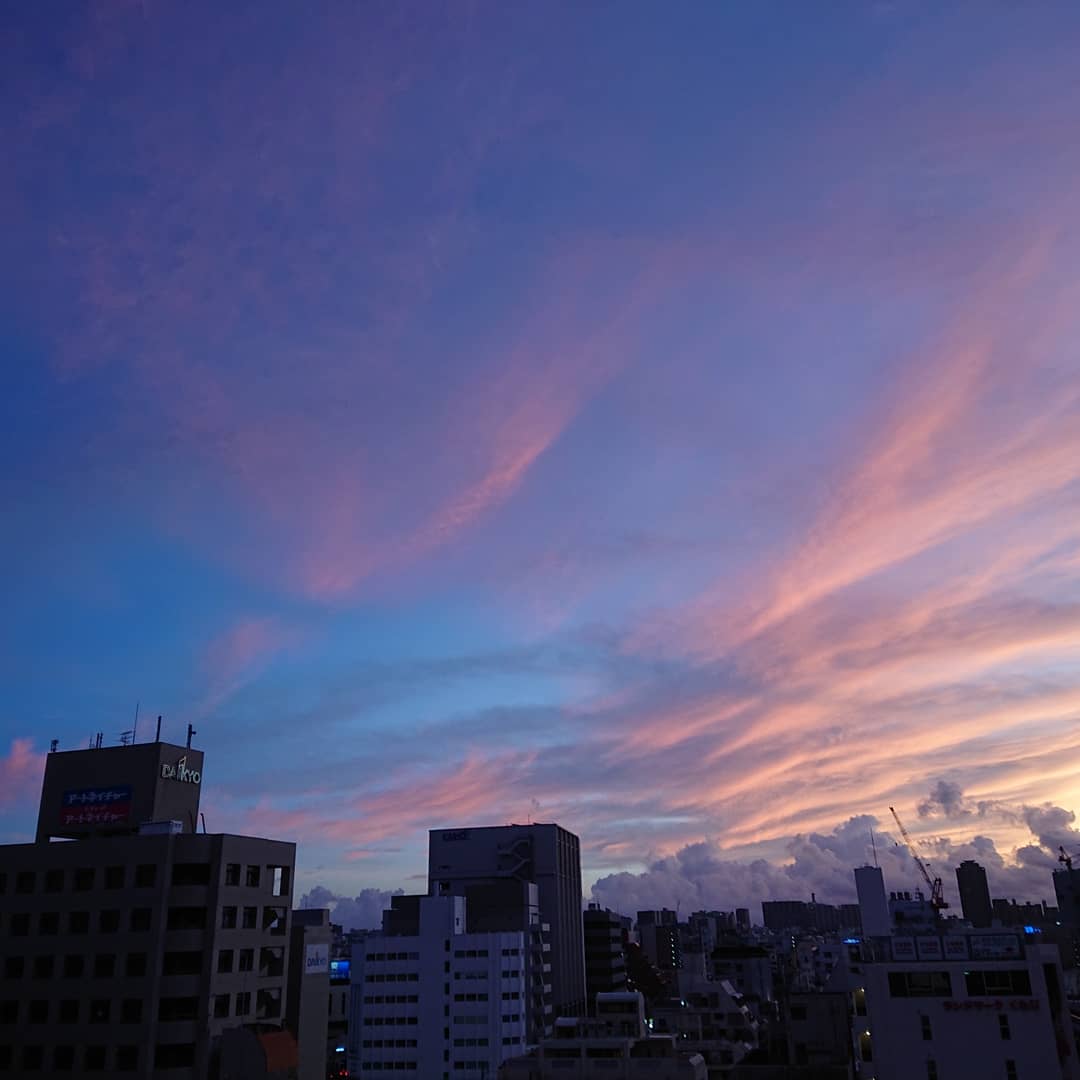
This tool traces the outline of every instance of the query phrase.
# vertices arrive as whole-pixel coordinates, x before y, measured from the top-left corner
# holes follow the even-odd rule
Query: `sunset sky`
[[[876,818],[891,888],[919,884],[890,827],[895,804],[954,894],[953,859],[977,854],[1007,894],[1048,898],[1056,843],[1080,844],[1080,454],[1080,8],[1071,3],[430,3],[109,3],[9,5],[0,18],[0,308],[3,602],[0,636],[0,843],[30,837],[48,740],[73,748],[163,715],[165,737],[180,742],[190,721],[206,754],[203,801],[208,828],[297,840],[300,892],[423,889],[427,828],[552,819],[581,835],[586,881],[606,903],[728,906],[770,896],[846,900]]]

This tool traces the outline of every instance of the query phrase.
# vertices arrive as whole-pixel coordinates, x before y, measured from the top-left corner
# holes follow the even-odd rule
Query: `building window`
[[[257,928],[257,923],[258,909],[255,907],[244,907],[242,915],[242,927],[245,929],[253,929]]]
[[[934,1059],[928,1059],[926,1063],[926,1080],[939,1080],[939,1075],[936,1062]]]
[[[218,973],[230,973],[233,971],[234,957],[234,950],[220,950],[218,956],[217,969]]]
[[[59,1045],[54,1048],[53,1057],[53,1065],[54,1071],[72,1071],[74,1067],[74,1063],[75,1051],[73,1045]]]
[[[275,935],[285,935],[287,928],[287,909],[283,907],[276,907],[268,906],[263,908],[263,929]]]
[[[127,1072],[136,1071],[138,1063],[138,1050],[137,1046],[131,1045],[117,1046],[115,1058],[115,1069],[119,1072]]]
[[[216,1018],[225,1018],[229,1017],[230,994],[219,994],[214,996],[213,1007],[213,1016]]]
[[[63,973],[65,978],[82,978],[85,968],[85,957],[78,954],[72,954],[65,956]]]
[[[125,970],[128,977],[140,977],[145,975],[147,968],[147,953],[127,953]]]
[[[1007,1041],[1011,1040],[1011,1031],[1009,1017],[1003,1014],[998,1016],[999,1028],[999,1033],[1001,1040]]]
[[[46,954],[35,957],[33,965],[33,973],[35,978],[45,979],[53,977],[55,957],[51,954]]]
[[[23,956],[7,956],[4,960],[4,975],[5,979],[18,979],[23,977],[25,966],[25,962]]]
[[[95,999],[90,1002],[89,1022],[93,1024],[104,1023],[108,1023],[110,1015],[110,1001],[107,999]]]
[[[274,1019],[279,1017],[281,1013],[281,991],[279,987],[258,989],[256,1000],[256,1019]]]
[[[84,1067],[85,1071],[101,1071],[105,1070],[106,1050],[105,1046],[95,1045],[93,1046],[87,1046],[84,1052]]]
[[[247,1016],[250,1012],[251,1007],[250,1000],[250,992],[245,991],[235,993],[235,1002],[234,1015],[238,1017]]]
[[[159,1004],[158,1018],[160,1022],[189,1021],[198,1019],[198,998],[194,996],[178,996],[161,998]]]
[[[177,863],[173,865],[172,882],[173,887],[198,886],[209,886],[211,868],[209,863]]]
[[[114,933],[118,931],[120,927],[120,911],[115,909],[110,909],[106,910],[102,910],[99,915],[99,928],[102,933]]]
[[[932,1032],[932,1027],[930,1017],[926,1015],[920,1015],[921,1031],[921,1036],[924,1041],[931,1041],[933,1037]]]
[[[41,1070],[43,1066],[44,1056],[43,1047],[40,1045],[33,1045],[23,1047],[22,1062],[24,1071],[37,1071]]]
[[[30,929],[30,914],[25,912],[11,915],[9,925],[9,934],[13,937],[28,936]]]
[[[183,1068],[189,1068],[195,1065],[195,1043],[184,1043],[162,1044],[158,1043],[155,1048],[154,1065],[155,1070]]]
[[[264,977],[276,977],[284,974],[284,947],[267,947],[263,946],[260,951],[259,976]]]
[[[24,895],[33,893],[35,886],[35,875],[33,871],[22,871],[16,874],[15,881],[15,893]]]
[[[891,997],[952,997],[951,979],[948,971],[901,971],[889,973],[888,979]]]
[[[47,893],[59,893],[63,891],[64,887],[64,872],[60,869],[53,869],[46,871],[44,879],[44,891]]]
[[[1008,969],[1004,970],[970,971],[964,973],[968,996],[1031,996],[1032,992],[1029,972],[1025,969]]]
[[[85,911],[76,911],[69,914],[69,932],[73,934],[84,934],[89,932],[89,912]]]
[[[82,867],[76,869],[74,873],[73,886],[73,890],[77,892],[88,891],[92,891],[94,887],[95,871],[94,867]]]
[[[260,883],[261,869],[259,865],[248,865],[246,871],[246,885],[249,887],[258,887]]]
[[[60,1002],[59,1007],[58,1022],[62,1024],[74,1024],[78,1022],[79,1010],[79,1001],[76,999],[65,999]]]
[[[207,908],[199,906],[177,906],[168,908],[166,927],[167,931],[190,930],[202,930],[206,928],[206,922]]]
[[[94,969],[93,973],[95,978],[109,978],[113,977],[115,968],[115,954],[97,954],[94,959]]]
[[[27,1017],[29,1024],[43,1024],[48,1022],[48,1000],[34,1000],[29,1003]]]
[[[238,962],[238,970],[241,972],[251,972],[254,968],[254,948],[239,949]]]
[[[236,928],[237,924],[237,907],[233,906],[226,906],[222,908],[221,928],[226,929]]]
[[[123,889],[125,884],[125,868],[122,866],[110,866],[105,868],[104,875],[104,889],[113,890]]]
[[[241,878],[241,868],[240,864],[234,863],[228,863],[225,869],[225,886],[239,886]]]
[[[18,1000],[12,999],[0,1001],[0,1025],[7,1026],[13,1026],[17,1023],[18,1017],[19,1005]]]
[[[128,998],[121,1001],[120,1017],[121,1023],[130,1024],[141,1022],[143,1013],[143,1002],[141,998]]]
[[[286,866],[272,866],[268,868],[272,876],[272,894],[275,896],[285,896],[289,895],[290,887],[290,869]]]
[[[46,935],[55,935],[59,933],[59,914],[56,912],[44,912],[39,917],[39,925],[38,923],[39,934]]]
[[[1017,1066],[1015,1060],[1011,1059],[1006,1059],[1005,1065],[1006,1067],[1006,1080],[1018,1080],[1019,1076]]]
[[[134,932],[146,932],[150,930],[152,918],[152,912],[150,908],[136,908],[131,911],[130,920],[130,929]]]
[[[156,881],[156,873],[157,869],[156,864],[140,864],[136,866],[135,873],[135,887],[140,888],[148,888],[153,887]]]

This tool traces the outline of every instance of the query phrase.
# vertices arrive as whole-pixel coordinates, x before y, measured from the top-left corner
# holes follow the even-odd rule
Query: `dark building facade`
[[[37,842],[0,848],[0,1076],[17,1077],[56,1073],[190,1080],[229,1076],[229,1040],[266,1062],[263,1041],[274,1036],[274,1055],[280,1060],[283,1044],[296,1044],[283,1028],[295,845],[268,839],[194,832],[191,823],[197,814],[202,755],[192,749],[157,743],[47,755]],[[190,810],[189,821],[145,818],[163,811]],[[184,758],[197,779],[171,773]],[[50,844],[48,837],[75,832],[78,839]]]
[[[595,1015],[595,1002],[597,993],[622,992],[626,990],[627,980],[625,945],[627,931],[625,918],[596,904],[590,903],[583,915],[586,986],[588,1005],[591,1015]]]
[[[986,872],[984,867],[973,860],[965,860],[955,870],[963,917],[976,928],[989,928],[993,920],[993,911]]]
[[[429,893],[433,895],[466,895],[465,888],[506,878],[537,885],[540,919],[550,927],[552,1002],[556,1016],[580,1016],[586,1014],[580,847],[578,837],[555,823],[433,830],[429,834]]]

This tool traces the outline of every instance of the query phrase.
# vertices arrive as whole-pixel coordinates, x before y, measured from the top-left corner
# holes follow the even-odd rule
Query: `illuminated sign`
[[[1012,934],[988,934],[986,935],[971,935],[969,939],[970,943],[970,953],[972,959],[1011,959],[1020,958],[1022,954],[1019,938]]]
[[[329,946],[325,944],[306,945],[304,974],[326,974],[329,968]]]
[[[181,782],[197,784],[201,783],[201,773],[197,770],[188,769],[186,765],[186,755],[174,764],[162,763],[161,768],[161,777],[167,779],[174,779]]]
[[[63,793],[60,819],[61,825],[82,825],[113,824],[126,821],[130,818],[132,791],[131,786],[114,786],[105,788],[70,790]]]
[[[350,977],[350,960],[346,959],[339,959],[335,960],[331,960],[329,965],[331,981],[348,981]]]

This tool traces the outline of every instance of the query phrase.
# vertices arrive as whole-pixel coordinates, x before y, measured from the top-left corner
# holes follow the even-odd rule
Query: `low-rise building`
[[[503,1062],[498,1072],[499,1080],[708,1080],[707,1066],[701,1054],[681,1052],[676,1036],[652,1034],[646,1022],[643,997],[637,992],[597,995],[595,1018],[557,1018],[553,1035],[529,1053]]]

